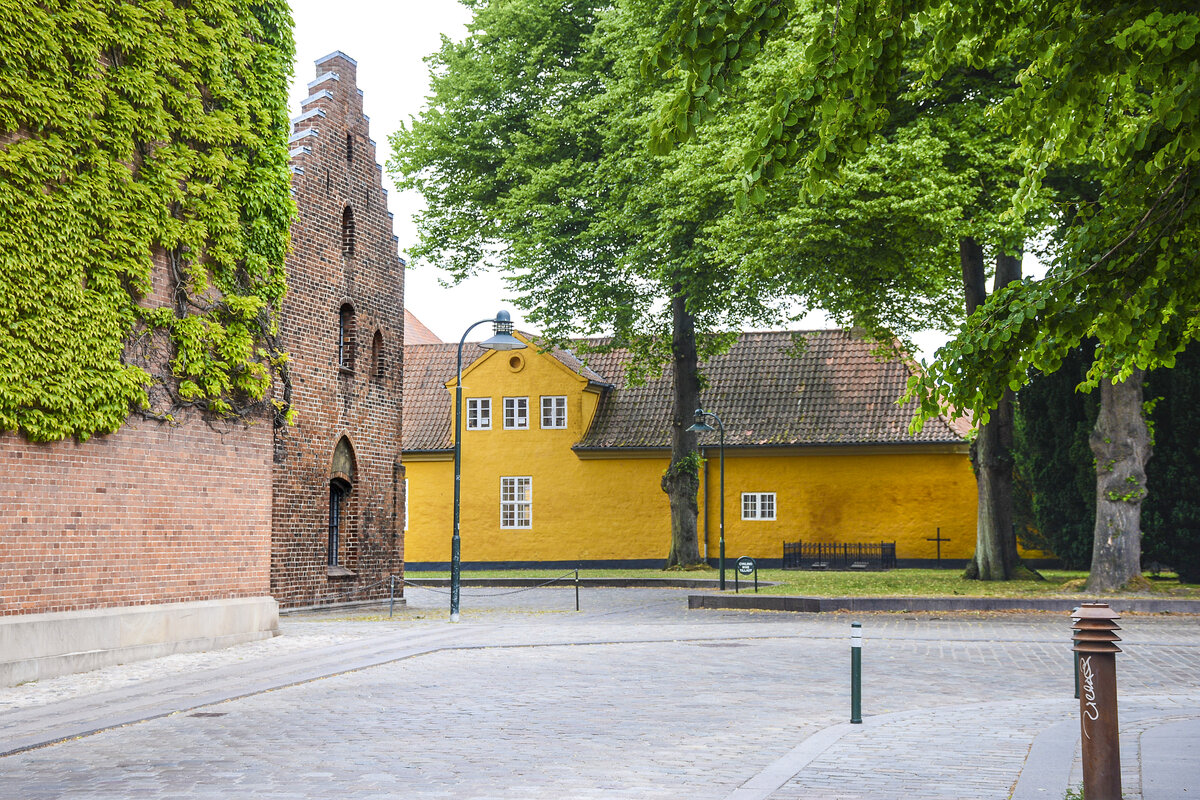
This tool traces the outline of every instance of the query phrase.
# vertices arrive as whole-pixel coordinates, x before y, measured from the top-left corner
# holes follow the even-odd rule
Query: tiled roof
[[[839,330],[801,333],[775,332],[742,334],[728,352],[701,366],[709,383],[701,398],[702,407],[719,415],[725,425],[727,446],[818,445],[923,443],[962,443],[962,438],[941,419],[930,420],[918,435],[908,433],[913,406],[897,406],[895,401],[903,395],[910,370],[899,357],[879,361],[871,352],[873,344]],[[667,368],[661,378],[607,393],[580,448],[669,447],[670,441],[671,368]],[[603,374],[620,376],[629,357],[626,352],[617,351],[588,358],[592,367]],[[801,355],[795,355],[797,338],[804,343]]]
[[[442,341],[426,326],[407,309],[405,309],[405,323],[404,340],[405,344],[438,344]]]
[[[451,397],[445,386],[446,382],[455,376],[457,343],[407,345],[404,347],[403,374],[403,422],[401,447],[403,451],[447,449],[451,447]],[[464,361],[474,357],[464,350]]]
[[[914,408],[894,403],[904,392],[910,369],[899,356],[879,361],[872,353],[872,343],[838,331],[744,333],[728,351],[702,365],[709,386],[702,394],[701,406],[718,414],[726,426],[726,446],[841,445],[928,443],[961,444],[964,439],[941,418],[930,420],[916,436],[907,432]],[[622,386],[604,392],[593,424],[577,448],[662,448],[670,446],[671,366],[666,367],[662,376],[635,387]],[[450,398],[443,385],[454,371],[454,345],[405,347],[404,449],[449,449]],[[583,374],[596,382],[622,383],[629,351],[588,352]],[[439,357],[442,365],[430,374],[420,372]],[[432,393],[422,384],[434,384],[440,394]],[[605,340],[588,340],[590,346],[603,346]],[[797,340],[801,340],[802,352],[796,356]]]

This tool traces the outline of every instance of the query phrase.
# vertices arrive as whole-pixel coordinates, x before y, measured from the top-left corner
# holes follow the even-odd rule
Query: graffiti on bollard
[[[1077,658],[1077,677],[1079,688],[1083,770],[1083,795],[1090,800],[1121,800],[1121,782],[1115,665],[1115,654],[1121,650],[1115,643],[1120,640],[1115,631],[1120,629],[1114,621],[1120,617],[1105,603],[1085,603],[1072,612],[1074,652]]]

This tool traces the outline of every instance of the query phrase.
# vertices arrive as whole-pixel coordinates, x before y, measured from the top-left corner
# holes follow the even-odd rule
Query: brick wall
[[[399,259],[380,168],[357,87],[355,61],[338,52],[317,62],[317,79],[293,124],[292,186],[298,208],[288,266],[289,287],[281,321],[281,339],[291,358],[292,404],[297,414],[296,424],[276,432],[272,564],[272,594],[284,607],[387,596],[389,575],[401,576],[403,555],[403,470],[399,454],[403,320],[403,263]],[[344,470],[334,470],[334,453],[344,436],[354,453],[344,511],[337,569],[327,567],[331,480]],[[339,365],[339,314],[344,305],[353,308],[350,369]]]
[[[80,443],[33,444],[14,434],[0,434],[0,614],[23,614],[169,602],[264,596],[269,588],[271,425],[267,419],[252,425],[213,423],[186,414],[178,427],[131,418],[119,432]]]

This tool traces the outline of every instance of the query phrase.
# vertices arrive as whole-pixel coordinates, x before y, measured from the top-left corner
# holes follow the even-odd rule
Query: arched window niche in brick
[[[342,436],[335,447],[330,470],[327,548],[327,573],[329,577],[346,577],[354,574],[348,567],[353,549],[353,515],[351,511],[356,468],[353,446],[346,436]]]
[[[339,310],[337,340],[337,361],[339,369],[351,372],[354,370],[355,352],[355,332],[356,322],[353,304],[348,299],[343,299]]]
[[[348,203],[344,208],[342,218],[342,257],[347,260],[353,259],[355,255],[356,239],[354,214],[351,207]]]
[[[383,380],[385,372],[384,361],[384,346],[382,332],[377,329],[373,335],[371,355],[371,377],[374,381],[379,382]]]

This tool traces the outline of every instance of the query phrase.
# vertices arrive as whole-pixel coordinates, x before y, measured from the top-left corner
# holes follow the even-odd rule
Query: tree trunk
[[[1090,445],[1096,461],[1097,495],[1092,562],[1087,588],[1094,591],[1112,591],[1120,588],[1141,575],[1141,504],[1147,493],[1145,465],[1151,454],[1150,436],[1142,408],[1144,371],[1136,370],[1125,382],[1113,385],[1108,379],[1101,383],[1100,409],[1095,428],[1090,438]]]
[[[671,462],[661,481],[662,490],[668,495],[671,512],[671,544],[665,567],[686,567],[701,564],[697,527],[699,481],[697,435],[687,430],[694,420],[694,410],[699,407],[700,389],[694,319],[687,310],[681,287],[676,285],[672,302],[673,409]]]
[[[987,423],[979,427],[975,441],[972,445],[972,462],[977,480],[978,497],[977,514],[977,544],[975,553],[967,568],[966,577],[984,580],[1008,580],[1019,562],[1012,510],[1014,394],[1006,390]],[[960,256],[968,316],[986,300],[985,272],[982,246],[970,237],[960,240]],[[996,262],[996,286],[1001,287],[1021,277],[1021,254],[1019,250],[1015,255],[998,255]]]

